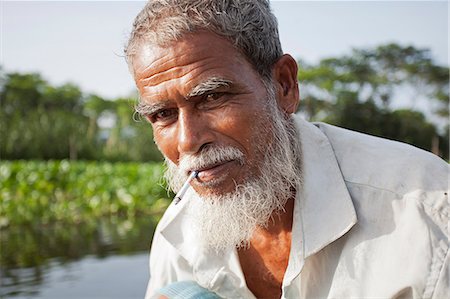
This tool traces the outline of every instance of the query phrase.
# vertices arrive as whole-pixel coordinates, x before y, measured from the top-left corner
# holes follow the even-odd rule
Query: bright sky
[[[5,71],[39,72],[54,85],[72,82],[80,86],[84,92],[96,93],[103,97],[112,98],[129,95],[135,89],[121,53],[134,18],[145,3],[141,1],[118,2],[114,1],[77,1],[73,2],[57,1],[48,2],[36,1],[27,2],[13,1],[1,1],[1,42],[0,63]],[[448,65],[448,3],[444,1],[352,1],[272,1],[272,7],[278,19],[281,38],[284,51],[309,62],[316,62],[322,58],[350,53],[351,48],[369,47],[391,42],[431,49],[434,57],[439,63]]]

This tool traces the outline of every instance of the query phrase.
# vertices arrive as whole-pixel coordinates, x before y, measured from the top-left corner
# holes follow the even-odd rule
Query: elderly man
[[[311,124],[294,115],[299,101],[296,61],[290,56],[282,53],[276,21],[266,0],[155,0],[149,2],[136,18],[126,52],[129,65],[140,93],[137,111],[151,123],[156,143],[166,159],[168,183],[177,192],[192,172],[196,174],[180,203],[171,205],[160,222],[154,236],[150,260],[150,280],[146,297],[156,295],[159,289],[174,282],[191,281],[223,298],[441,298],[449,295],[448,218],[448,164],[431,154],[407,145],[349,131],[321,123]]]

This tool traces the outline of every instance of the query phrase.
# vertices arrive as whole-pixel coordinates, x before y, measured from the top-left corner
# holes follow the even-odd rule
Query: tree
[[[71,84],[67,84],[57,87],[50,86],[39,74],[27,74],[11,73],[5,75],[0,91],[1,104],[0,119],[2,141],[0,145],[0,154],[3,159],[61,159],[66,158],[77,159],[80,155],[86,158],[95,158],[94,144],[86,136],[86,132],[89,122],[88,118],[82,114],[83,94],[77,86]]]
[[[449,69],[434,63],[429,50],[417,49],[411,46],[404,47],[394,44],[389,44],[370,49],[356,49],[352,51],[351,55],[339,57],[323,59],[316,65],[309,65],[301,61],[298,77],[301,85],[302,103],[299,110],[310,120],[319,121],[324,120],[334,124],[375,135],[403,141],[434,152],[448,159],[448,147],[446,143],[448,128]],[[426,102],[436,117],[441,120],[434,124],[426,120],[424,113],[405,109],[395,111],[391,108],[392,102],[399,99],[407,100],[411,105],[420,100]]]

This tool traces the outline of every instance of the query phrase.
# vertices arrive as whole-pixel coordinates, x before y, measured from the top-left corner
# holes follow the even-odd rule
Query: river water
[[[1,231],[1,262],[0,267],[1,281],[0,298],[16,299],[21,298],[93,298],[143,298],[149,277],[148,268],[148,250],[157,220],[148,217],[137,219],[102,219],[76,225],[65,225],[59,224],[43,227],[36,227],[30,226],[9,228]]]

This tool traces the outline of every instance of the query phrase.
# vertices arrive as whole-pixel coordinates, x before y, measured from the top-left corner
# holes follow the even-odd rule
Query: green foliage
[[[0,132],[2,139],[0,146],[0,154],[3,159],[52,159],[130,161],[161,161],[162,158],[152,140],[151,126],[142,121],[138,122],[133,120],[133,111],[134,101],[130,99],[118,99],[111,101],[95,95],[84,95],[78,87],[72,84],[66,84],[56,87],[50,85],[37,74],[28,74],[10,73],[2,76],[0,92]],[[113,122],[111,127],[103,127],[98,124],[105,119]]]
[[[434,63],[428,50],[414,48],[410,46],[404,47],[394,44],[389,44],[370,49],[354,49],[351,55],[324,59],[316,65],[311,65],[301,62],[298,76],[301,86],[302,101],[299,108],[307,118],[313,121],[324,121],[337,125],[362,132],[406,142],[433,152],[448,160],[448,133],[449,69]],[[433,107],[434,116],[441,121],[434,124],[430,123],[421,112],[408,109],[394,110],[390,108],[392,100],[407,99],[412,106],[419,99],[426,101],[427,105]]]
[[[406,109],[392,111],[378,107],[372,102],[358,102],[355,93],[345,95],[341,98],[339,98],[334,110],[324,121],[330,123],[343,127],[377,136],[401,141],[412,144],[422,149],[429,150],[433,148],[433,136],[436,136],[436,127],[427,121],[422,113]],[[445,140],[441,139],[441,145],[444,150],[449,150],[445,145]]]
[[[46,224],[58,221],[73,223],[81,222],[107,215],[122,215],[131,218],[139,214],[149,214],[162,212],[168,203],[167,199],[169,195],[162,185],[161,179],[163,171],[162,163],[146,163],[70,162],[66,160],[58,161],[0,161],[0,227],[15,224]]]

